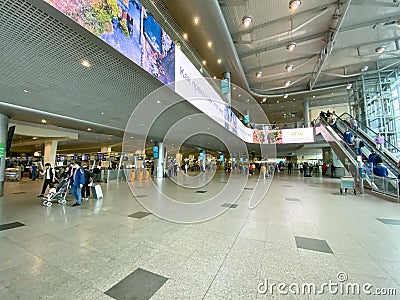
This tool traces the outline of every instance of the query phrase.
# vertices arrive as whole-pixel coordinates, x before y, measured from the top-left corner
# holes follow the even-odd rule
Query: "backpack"
[[[362,139],[361,141],[360,139],[359,148],[364,147],[364,143]]]

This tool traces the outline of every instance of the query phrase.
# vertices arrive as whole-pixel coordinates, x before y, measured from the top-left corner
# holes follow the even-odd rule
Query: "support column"
[[[231,80],[231,76],[230,72],[224,72],[223,75],[223,81],[225,82],[221,82],[221,89],[223,94],[225,95],[225,99],[229,107],[231,107],[231,83],[230,85]]]
[[[206,169],[206,151],[204,150],[202,150],[203,156],[203,160],[201,161],[201,165],[202,171],[205,171]]]
[[[182,154],[178,152],[176,155],[176,162],[180,168],[181,164],[182,166]]]
[[[52,167],[55,167],[56,155],[58,141],[54,140],[53,141],[45,142],[44,151],[44,163],[50,163]]]
[[[9,117],[5,115],[0,113],[0,197],[2,197],[4,193],[5,170],[5,163],[7,139],[8,131],[8,127]]]
[[[310,120],[309,107],[309,103],[307,99],[305,102],[304,100],[304,113],[303,111],[304,119],[305,127],[310,127]]]
[[[165,157],[164,148],[164,144],[161,142],[157,144],[159,153],[159,158],[155,160],[156,172],[156,177],[159,178],[163,178],[164,170],[164,155]]]

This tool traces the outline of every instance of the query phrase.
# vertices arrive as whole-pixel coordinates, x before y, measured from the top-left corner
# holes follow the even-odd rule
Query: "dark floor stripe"
[[[148,196],[149,195],[140,194],[142,195],[137,195],[134,197],[139,198],[144,198]]]
[[[25,224],[18,222],[11,222],[13,223],[9,223],[0,225],[0,231],[11,229],[19,227],[25,226]]]
[[[322,240],[304,237],[295,236],[295,239],[297,247],[298,248],[315,251],[333,254],[333,252],[326,240]]]
[[[384,219],[378,218],[376,219],[383,223],[389,225],[400,225],[400,220],[396,219]]]
[[[222,207],[235,208],[239,205],[237,204],[235,204],[225,203],[221,205]]]
[[[254,188],[249,187],[245,187],[244,190],[254,190]]]
[[[105,292],[105,294],[117,300],[126,300],[130,299],[141,300],[147,300],[151,298],[164,284],[168,279],[168,278],[159,275],[139,268],[133,272],[111,288]]]
[[[300,201],[300,199],[298,198],[285,198],[286,201]]]
[[[22,191],[20,192],[14,192],[11,194],[23,194],[27,193]]]
[[[194,192],[196,193],[206,193],[208,191],[200,190],[198,191]]]
[[[283,187],[294,187],[291,185],[283,185]]]
[[[140,219],[145,217],[153,213],[140,211],[133,214],[127,216],[130,217]]]

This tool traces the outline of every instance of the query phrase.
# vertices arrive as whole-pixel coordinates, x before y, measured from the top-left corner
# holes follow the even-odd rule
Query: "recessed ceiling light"
[[[217,61],[218,64],[221,64],[222,60],[219,58]]]
[[[276,103],[279,103],[279,100],[277,100]]]
[[[290,0],[289,3],[289,9],[293,11],[297,10],[301,5],[301,0]]]
[[[350,90],[352,88],[352,84],[350,82],[346,87],[347,90]]]
[[[144,126],[144,123],[141,123],[141,126]]]
[[[241,94],[239,94],[238,97],[241,97]]]
[[[287,80],[284,85],[286,86],[284,87],[289,87],[291,85],[291,81],[289,80]]]
[[[294,67],[293,64],[288,64],[286,67],[286,71],[289,72],[291,72],[292,71]]]
[[[47,120],[46,119],[42,119],[41,122],[42,124],[46,124],[47,122]]]
[[[235,87],[234,85],[233,90],[236,90],[236,86]]]
[[[92,131],[92,129],[91,128],[87,128],[87,131]]]
[[[207,60],[203,60],[202,63],[204,66],[205,66],[207,62],[205,61]]]
[[[250,26],[252,21],[252,17],[248,15],[247,15],[243,17],[242,20],[242,24],[246,27]]]
[[[381,54],[384,52],[385,52],[386,48],[386,46],[379,46],[381,47],[377,47],[375,50],[376,53]]]
[[[317,96],[314,95],[311,97],[315,98]]]
[[[331,99],[327,100],[330,102],[333,100]]]
[[[213,79],[216,79],[218,77],[214,76]]]
[[[191,120],[191,117],[188,117],[189,120]]]
[[[213,44],[210,40],[207,44],[209,48],[211,48]]]
[[[183,33],[183,35],[182,35],[185,40],[188,40],[188,34],[187,33]]]
[[[34,137],[31,139],[36,140],[38,139],[38,137]]]
[[[157,100],[157,104],[160,104],[162,102],[159,100]]]
[[[332,95],[334,95],[334,92],[332,92]]]
[[[292,101],[295,101],[297,99],[293,98]]]
[[[194,23],[194,24],[198,25],[200,21],[200,18],[198,17],[194,17],[193,21]]]
[[[258,78],[261,78],[262,74],[262,71],[258,71],[256,74],[257,79]]]
[[[283,108],[285,106],[282,105],[281,107]]]
[[[81,61],[81,65],[83,65],[85,67],[90,67],[91,65],[91,64],[88,60],[84,59],[82,60]]]
[[[262,102],[264,102],[262,103],[266,102],[266,98],[263,98]]]
[[[248,102],[251,100],[247,99],[247,103]]]
[[[101,111],[101,115],[104,115],[106,113],[102,112]]]
[[[363,66],[361,69],[362,72],[364,72],[368,70],[368,66]]]
[[[285,94],[284,97],[285,99],[288,98],[288,94]]]
[[[24,89],[23,91],[26,93],[30,92],[29,91]]]
[[[291,43],[287,45],[287,50],[290,52],[294,50],[296,48],[297,44],[295,42],[291,42]]]
[[[132,136],[129,138],[133,139],[135,137]],[[97,138],[96,137],[96,139],[97,139]]]

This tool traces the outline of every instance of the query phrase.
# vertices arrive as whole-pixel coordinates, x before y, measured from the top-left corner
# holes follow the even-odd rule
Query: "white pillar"
[[[304,119],[305,127],[310,127],[310,120],[309,107],[309,103],[307,99],[305,102],[304,100],[304,113],[303,111]]]
[[[182,161],[182,154],[178,152],[176,155],[176,161],[179,167],[180,165],[181,167]]]
[[[165,157],[164,149],[164,145],[161,141],[160,143],[158,143],[159,158],[157,159],[155,159],[156,173],[156,177],[158,178],[162,178],[164,173],[164,155]]]
[[[45,142],[44,153],[44,163],[50,163],[52,167],[55,167],[56,154],[58,141],[54,140],[53,141]]]
[[[203,155],[203,160],[201,161],[202,171],[205,171],[206,169],[206,151],[204,150],[202,151]]]
[[[9,117],[5,115],[0,113],[0,197],[2,197],[4,192],[5,171],[6,149],[7,142],[8,128]]]

